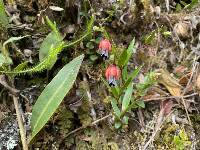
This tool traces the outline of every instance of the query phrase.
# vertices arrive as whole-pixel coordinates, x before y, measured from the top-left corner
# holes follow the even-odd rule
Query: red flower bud
[[[99,44],[99,51],[101,55],[105,60],[106,58],[107,60],[108,56],[109,51],[111,51],[111,45],[110,41],[106,39],[102,39]]]
[[[120,76],[120,69],[118,67],[114,65],[110,65],[106,70],[105,75],[108,82],[110,86],[116,86],[116,80],[119,80]]]

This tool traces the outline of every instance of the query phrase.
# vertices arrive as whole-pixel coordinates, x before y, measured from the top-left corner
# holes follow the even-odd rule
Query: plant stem
[[[74,41],[70,43],[65,44],[63,47],[64,48],[66,48],[72,46],[81,41],[89,35],[91,33],[87,33],[81,37],[77,40]]]

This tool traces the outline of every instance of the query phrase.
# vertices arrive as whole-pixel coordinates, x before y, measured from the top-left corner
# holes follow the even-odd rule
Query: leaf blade
[[[128,47],[128,49],[125,49],[122,53],[119,58],[118,65],[122,67],[127,65],[130,58],[131,58],[132,54],[136,52],[135,38],[133,38],[133,39]]]
[[[142,67],[141,65],[140,67],[136,68],[128,77],[128,78],[125,83],[123,87],[123,90],[128,87],[128,86],[131,82],[139,73]]]
[[[58,107],[59,105],[62,101],[65,96],[71,88],[72,87],[77,75],[83,59],[84,55],[82,55],[74,59],[62,68],[49,84],[47,85],[39,97],[35,104],[33,108],[31,120],[32,135],[31,139],[33,139],[36,134],[40,131],[50,118]]]
[[[113,98],[111,101],[111,103],[114,113],[118,118],[119,120],[121,113],[121,112],[117,105],[117,103],[115,99]]]
[[[129,85],[127,89],[123,98],[122,105],[122,111],[125,111],[128,107],[130,103],[132,97],[133,87],[133,83],[129,84]]]
[[[39,50],[39,57],[40,63],[43,59],[44,61],[44,58],[48,56],[50,49],[56,47],[56,45],[62,41],[62,37],[57,34],[56,32],[52,31],[46,36],[46,37],[42,43]]]
[[[4,27],[2,28],[7,28],[9,25],[9,21],[5,11],[5,7],[3,1],[4,0],[0,0],[0,26]]]

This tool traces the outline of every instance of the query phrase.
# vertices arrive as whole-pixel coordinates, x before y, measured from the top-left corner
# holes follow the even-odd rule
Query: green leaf
[[[123,89],[126,89],[127,87],[138,74],[140,71],[142,67],[141,65],[140,67],[136,68],[128,77],[128,78],[125,83],[123,87]]]
[[[53,23],[48,17],[49,16],[46,16],[46,20],[48,24],[52,31],[53,31],[58,34],[59,37],[59,32],[56,25],[56,22]]]
[[[57,44],[57,47],[53,48],[50,48],[49,54],[47,58],[46,56],[45,59],[43,61],[36,65],[32,67],[21,70],[15,71],[17,70],[9,71],[5,71],[7,70],[0,71],[0,73],[11,74],[16,74],[18,75],[27,73],[32,74],[36,72],[42,72],[43,70],[51,68],[54,65],[51,63],[55,63],[55,62],[57,59],[57,54],[61,52],[63,48],[64,42],[60,42],[58,46]]]
[[[86,45],[86,47],[90,49],[94,49],[94,44],[92,42],[88,42]]]
[[[163,34],[165,38],[167,38],[171,36],[173,34],[169,31],[165,31],[161,34]]]
[[[117,105],[117,101],[113,98],[111,101],[111,103],[114,113],[118,118],[119,119],[121,114],[120,110]]]
[[[0,67],[4,64],[8,65],[12,64],[12,59],[9,57],[5,57],[5,54],[4,56],[1,52],[0,55]]]
[[[7,28],[9,25],[9,21],[5,11],[5,7],[3,1],[4,0],[0,0],[0,27]]]
[[[155,42],[156,36],[156,31],[158,30],[154,30],[152,31],[148,34],[144,36],[143,40],[145,44],[151,44],[151,45]]]
[[[98,56],[96,55],[90,55],[89,57],[91,61],[96,61],[98,58]]]
[[[115,129],[119,129],[122,125],[121,122],[117,121],[116,123],[115,121],[114,127],[115,125]]]
[[[43,41],[39,50],[39,58],[40,62],[44,60],[44,58],[48,56],[49,54],[49,52],[51,48],[53,49],[57,46],[55,45],[59,45],[63,39],[63,38],[60,34],[58,29],[57,29],[55,21],[54,23],[47,17],[49,16],[46,16],[46,20],[52,31],[51,31]],[[56,61],[55,59],[54,61]]]
[[[144,101],[138,100],[140,101],[136,101],[136,103],[139,107],[144,108],[145,108],[145,104]]]
[[[123,67],[125,64],[125,62],[127,58],[127,49],[124,49],[119,58],[118,62],[118,66],[119,66]]]
[[[53,31],[51,31],[44,40],[41,45],[41,46],[39,50],[39,58],[40,62],[44,60],[44,58],[48,56],[50,49],[56,47],[56,45],[62,41],[62,37],[55,32]]]
[[[122,101],[122,111],[126,111],[126,110],[128,107],[130,103],[132,97],[133,89],[133,83],[129,84],[129,85],[126,91]]]
[[[129,117],[128,116],[124,116],[123,119],[123,123],[127,125],[128,123]]]
[[[16,71],[20,71],[27,67],[28,63],[28,61],[24,61],[26,62],[23,62],[17,66],[12,70]]]
[[[74,59],[62,68],[58,73],[52,80],[45,88],[37,100],[33,108],[31,120],[31,123],[32,135],[31,139],[33,139],[36,134],[40,131],[54,113],[65,96],[69,91],[73,85],[76,78],[83,59],[84,55],[82,55]]]
[[[125,49],[120,56],[118,61],[118,65],[122,67],[127,65],[130,58],[131,58],[132,54],[136,52],[135,39],[135,37],[131,42],[128,48],[129,49]]]
[[[119,87],[117,86],[113,87],[111,87],[111,91],[113,95],[113,96],[118,97],[119,97],[120,91]]]
[[[180,12],[182,8],[180,4],[178,3],[176,6],[176,12]]]
[[[184,7],[187,6],[187,3],[183,1],[180,1],[180,2]]]
[[[137,93],[141,96],[144,96],[145,93],[148,88],[152,86],[152,85],[156,83],[156,76],[155,72],[150,72],[145,76],[144,81],[145,82],[137,84],[137,91],[140,93]]]
[[[196,6],[198,5],[199,1],[200,0],[192,0],[192,2],[184,7],[188,9],[190,10]]]
[[[127,70],[127,66],[125,66],[122,70],[122,77],[123,81],[126,81],[128,72]]]

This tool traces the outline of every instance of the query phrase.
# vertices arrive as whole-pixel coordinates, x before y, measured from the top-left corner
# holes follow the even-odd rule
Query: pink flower
[[[99,51],[101,55],[103,58],[103,59],[107,59],[108,57],[109,50],[110,52],[111,50],[111,45],[110,41],[106,39],[102,39],[99,44]]]
[[[106,70],[105,75],[108,82],[110,86],[116,86],[117,82],[116,84],[116,80],[119,80],[120,76],[120,70],[117,66],[113,65],[110,65]]]

